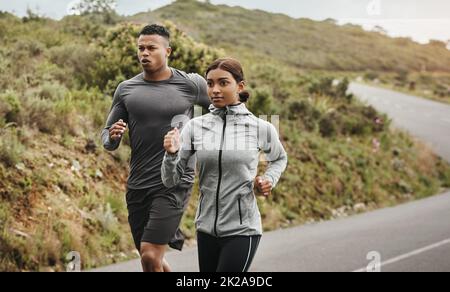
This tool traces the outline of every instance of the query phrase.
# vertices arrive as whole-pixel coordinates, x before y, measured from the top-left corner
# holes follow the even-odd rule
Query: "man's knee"
[[[156,268],[162,266],[162,260],[158,254],[152,251],[143,251],[145,252],[141,253],[141,260],[144,264],[149,265],[154,268]]]
[[[148,244],[143,244],[143,246],[141,246],[141,262],[147,266],[151,266],[153,270],[154,269],[160,269],[163,265],[164,251],[163,247],[155,246]]]

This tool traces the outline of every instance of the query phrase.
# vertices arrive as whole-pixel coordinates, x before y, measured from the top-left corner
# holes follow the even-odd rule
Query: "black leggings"
[[[249,269],[257,250],[261,236],[238,236],[218,238],[198,231],[197,235],[200,272],[247,272]]]

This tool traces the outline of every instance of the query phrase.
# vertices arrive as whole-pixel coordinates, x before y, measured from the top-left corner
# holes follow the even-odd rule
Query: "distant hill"
[[[356,25],[337,25],[334,20],[316,21],[305,19],[295,19],[285,15],[222,5],[218,5],[192,0],[180,0],[152,12],[140,13],[126,19],[146,23],[157,21],[169,20],[198,40],[213,46],[227,48],[233,48],[241,52],[245,50],[260,54],[267,55],[278,60],[300,68],[351,71],[363,71],[367,70],[386,71],[434,71],[450,72],[450,52],[443,43],[437,41],[426,45],[419,44],[407,38],[392,38],[385,35],[381,32],[369,32]]]

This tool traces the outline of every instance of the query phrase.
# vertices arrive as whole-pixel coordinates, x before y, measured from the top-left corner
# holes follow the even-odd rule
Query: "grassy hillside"
[[[105,24],[102,19],[93,15],[67,17],[60,21],[31,17],[21,19],[2,12],[0,16],[0,161],[0,271],[64,270],[67,252],[74,250],[81,252],[83,269],[124,260],[134,255],[132,241],[128,226],[124,194],[130,150],[127,138],[118,152],[108,153],[101,148],[99,136],[112,101],[111,95],[118,83],[141,72],[135,56],[135,39],[140,26],[126,23]],[[249,106],[255,114],[276,114],[280,116],[281,137],[289,153],[290,161],[288,169],[271,198],[259,200],[266,231],[311,221],[330,219],[435,194],[443,188],[450,187],[450,166],[421,144],[404,133],[392,130],[389,119],[346,94],[347,82],[341,75],[302,72],[275,57],[255,62],[260,55],[244,50],[223,50],[194,41],[173,25],[168,24],[174,36],[171,65],[187,71],[203,73],[206,65],[218,56],[239,54],[246,68],[252,97]],[[198,192],[196,187],[182,226],[190,238],[194,236],[193,219]]]
[[[142,13],[125,18],[139,23],[150,23],[169,19],[197,40],[214,46],[224,48],[238,58],[258,63],[262,60],[271,62],[276,61],[283,66],[289,66],[303,70],[358,72],[355,78],[361,76],[373,85],[391,88],[450,104],[450,51],[443,42],[433,41],[426,45],[419,44],[407,38],[390,38],[382,30],[371,32],[366,31],[357,25],[337,25],[334,20],[316,21],[308,19],[294,19],[282,14],[274,14],[259,10],[251,10],[223,5],[214,5],[193,0],[179,0],[171,4],[151,12]]]
[[[127,19],[148,23],[157,20],[164,20],[169,19],[196,39],[213,46],[222,47],[233,50],[237,48],[244,49],[272,57],[287,64],[301,68],[352,71],[363,71],[367,70],[384,71],[410,70],[415,71],[439,71],[450,72],[450,52],[443,43],[435,42],[429,45],[421,45],[406,38],[391,38],[379,32],[368,32],[356,25],[337,26],[333,20],[328,20],[319,22],[307,19],[294,19],[284,15],[223,5],[217,5],[191,0],[178,0],[172,4],[148,13],[141,13]]]

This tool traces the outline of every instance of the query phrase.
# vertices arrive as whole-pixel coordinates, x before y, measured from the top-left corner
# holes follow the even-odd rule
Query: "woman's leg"
[[[200,272],[216,272],[219,258],[220,254],[220,247],[218,241],[215,237],[209,235],[201,232],[197,232],[198,257],[199,263]]]
[[[237,236],[239,237],[221,238],[221,251],[218,265],[217,272],[247,272],[250,267],[257,250],[261,236]]]

